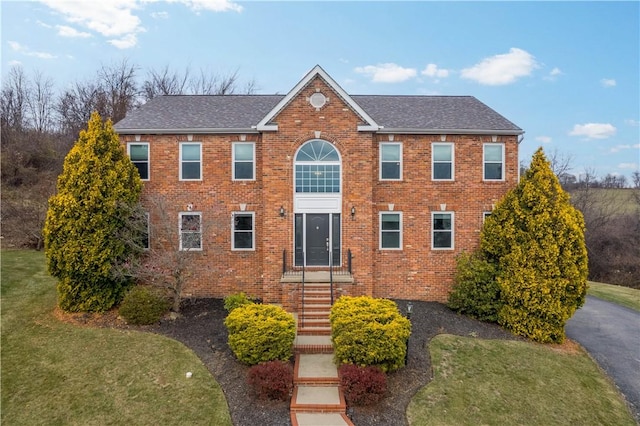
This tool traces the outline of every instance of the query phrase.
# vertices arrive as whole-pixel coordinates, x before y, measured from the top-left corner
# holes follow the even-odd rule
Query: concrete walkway
[[[567,323],[565,328],[567,336],[581,344],[612,379],[628,402],[636,421],[640,423],[640,313],[636,311],[594,297],[588,296],[585,304]]]

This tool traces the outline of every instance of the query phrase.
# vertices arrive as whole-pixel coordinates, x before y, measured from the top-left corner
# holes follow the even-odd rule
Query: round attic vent
[[[321,108],[326,104],[327,100],[324,94],[320,93],[321,92],[316,92],[310,96],[309,101],[312,106],[317,109]]]

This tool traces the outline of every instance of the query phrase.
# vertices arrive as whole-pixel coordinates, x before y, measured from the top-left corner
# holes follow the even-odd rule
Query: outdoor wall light
[[[285,210],[283,206],[281,206],[279,210],[279,213],[280,217],[284,217],[285,215]]]
[[[354,217],[356,213],[356,209],[355,206],[352,206],[351,210],[351,214],[352,218]]]
[[[407,318],[410,319],[412,314],[413,309],[413,305],[412,302],[408,302],[407,305]]]

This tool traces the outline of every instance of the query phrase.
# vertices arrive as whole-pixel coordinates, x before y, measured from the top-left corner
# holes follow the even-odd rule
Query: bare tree
[[[181,74],[176,71],[171,71],[167,65],[160,70],[152,69],[148,71],[146,79],[142,85],[142,92],[144,100],[148,101],[157,96],[164,95],[177,95],[184,94],[188,79],[189,79],[189,69],[187,68],[184,73]]]
[[[99,92],[104,98],[102,101],[106,110],[103,117],[109,117],[114,123],[125,117],[126,113],[134,107],[138,94],[136,79],[137,66],[131,64],[125,59],[121,63],[108,66],[103,65],[98,72],[98,84],[101,90]]]
[[[51,130],[54,123],[53,116],[54,111],[53,107],[54,103],[53,80],[44,76],[41,72],[37,71],[33,79],[32,89],[30,95],[27,99],[28,108],[30,117],[31,126],[36,132],[41,133],[47,132]]]
[[[6,129],[20,130],[26,126],[29,91],[29,85],[28,80],[22,68],[14,66],[9,71],[7,77],[3,79],[3,85],[0,100],[0,120],[3,131]]]

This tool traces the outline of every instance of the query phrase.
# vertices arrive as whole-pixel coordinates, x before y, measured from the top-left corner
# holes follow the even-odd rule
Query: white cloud
[[[58,31],[58,35],[63,37],[76,38],[86,38],[91,37],[91,34],[86,32],[81,32],[71,27],[63,25],[57,25],[56,28]]]
[[[534,139],[544,144],[546,144],[551,143],[552,139],[551,137],[547,136],[538,136]]]
[[[626,144],[619,144],[621,145],[617,145],[611,148],[610,147],[610,152],[615,153],[616,153],[622,150],[631,149],[632,147],[632,145]]]
[[[14,51],[22,54],[26,56],[36,57],[42,59],[54,59],[57,57],[50,53],[44,52],[40,52],[31,50],[30,48],[19,43],[14,41],[7,41],[9,47]]]
[[[617,129],[612,125],[608,123],[588,123],[584,124],[575,124],[573,130],[569,132],[569,135],[574,136],[583,136],[589,139],[605,139],[610,137],[615,134]]]
[[[431,63],[426,66],[426,68],[420,73],[423,75],[434,78],[444,78],[448,77],[449,73],[449,70],[445,69],[437,68],[439,67],[435,64]]]
[[[240,12],[244,9],[240,5],[230,1],[224,0],[170,0],[167,2],[172,3],[176,2],[184,5],[196,12],[202,10],[217,12],[221,12],[232,11]]]
[[[155,12],[151,13],[152,18],[157,19],[168,19],[169,17],[169,13],[165,11],[161,11],[163,12]]]
[[[371,77],[373,82],[390,83],[396,83],[405,81],[416,76],[417,72],[415,68],[405,68],[393,63],[382,63],[374,66],[370,65],[362,67],[357,67],[353,70],[357,73],[363,74]]]
[[[613,87],[615,87],[617,84],[615,79],[609,79],[603,78],[601,81],[602,86],[606,88]]]
[[[22,65],[22,62],[17,60],[12,60],[8,62],[8,65],[11,66],[18,66]]]
[[[461,73],[462,78],[469,79],[485,85],[504,85],[514,83],[518,78],[530,75],[534,69],[539,67],[534,56],[523,50],[518,48],[511,48],[509,53],[497,55],[483,59],[481,62],[469,68],[463,69]]]
[[[640,121],[633,119],[627,119],[626,121],[625,119],[625,124],[626,124],[632,127],[639,127],[640,125]]]
[[[558,68],[556,67],[552,69],[547,76],[543,77],[544,80],[551,81],[556,81],[559,76],[564,75],[564,73]]]
[[[639,168],[639,164],[637,163],[620,163],[618,166],[618,168],[623,169],[638,170]]]
[[[126,35],[119,39],[111,39],[107,42],[120,49],[125,49],[133,47],[137,44],[137,35],[132,33]]]

